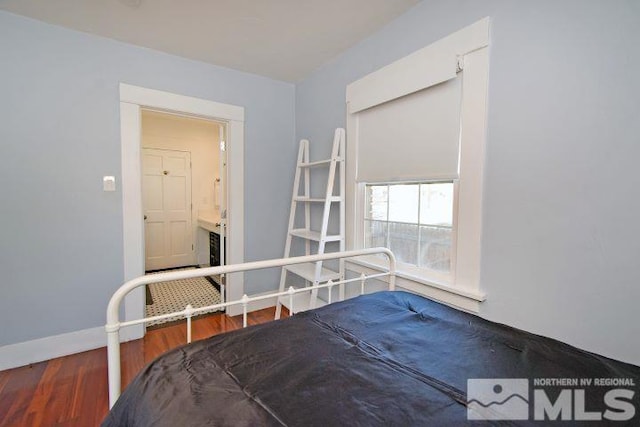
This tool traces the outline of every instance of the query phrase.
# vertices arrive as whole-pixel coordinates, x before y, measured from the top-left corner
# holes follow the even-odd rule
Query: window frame
[[[383,182],[369,182],[359,183],[363,197],[363,203],[362,216],[360,220],[362,224],[362,233],[358,235],[360,247],[366,248],[366,232],[365,221],[372,221],[384,222],[388,224],[405,224],[438,228],[447,228],[451,230],[450,269],[448,273],[430,268],[404,262],[397,260],[398,269],[416,277],[422,277],[428,280],[442,284],[451,285],[455,282],[455,277],[457,233],[458,191],[458,180],[426,179],[417,181]],[[391,221],[388,219],[389,201],[387,201],[387,220],[377,220],[366,217],[367,213],[367,186],[385,186],[389,187],[394,185],[418,185],[418,219],[416,223],[411,222]],[[441,226],[436,224],[422,224],[420,221],[420,185],[439,184],[452,184],[453,188],[452,213],[452,222],[450,227]],[[384,262],[372,257],[367,260],[373,264],[382,266]],[[418,252],[420,249],[420,234],[418,230]],[[389,242],[390,232],[388,227],[386,241]]]
[[[346,94],[347,110],[346,216],[346,243],[348,249],[361,249],[364,242],[364,210],[366,184],[377,184],[357,182],[359,121],[359,112],[427,88],[456,77],[462,71],[462,91],[459,160],[459,173],[456,182],[456,213],[455,260],[449,280],[423,274],[403,266],[398,270],[399,286],[477,312],[480,304],[486,297],[480,288],[480,263],[483,187],[486,128],[489,56],[489,41],[490,19],[485,18],[378,70],[348,85]],[[349,265],[353,271],[376,267],[376,260],[368,259]],[[438,180],[448,180],[453,177],[437,177],[426,174],[419,181]]]

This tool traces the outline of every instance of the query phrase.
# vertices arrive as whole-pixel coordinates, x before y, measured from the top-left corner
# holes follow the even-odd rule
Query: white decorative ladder
[[[284,258],[292,256],[292,238],[302,239],[305,243],[305,255],[311,255],[311,242],[317,242],[317,254],[324,254],[328,242],[338,243],[337,251],[345,251],[345,245],[345,131],[341,128],[337,128],[334,135],[331,159],[309,162],[309,140],[301,140],[298,155],[287,235],[284,254]],[[289,272],[304,279],[306,286],[332,281],[344,279],[344,261],[339,261],[339,271],[335,271],[323,266],[321,261],[315,263],[291,265],[282,268],[279,290],[284,292]],[[313,291],[297,293],[293,303],[293,307],[289,307],[290,303],[288,298],[284,297],[277,301],[275,318],[280,319],[282,305],[288,308],[291,314],[327,304],[317,296],[317,289]],[[328,167],[328,174],[325,198],[315,198],[311,196],[310,175],[310,168]],[[339,212],[339,234],[328,234],[329,225],[332,205],[337,203]],[[321,224],[316,228],[311,225],[311,209],[313,205],[323,207]],[[304,207],[304,228],[296,228],[296,219],[299,203]],[[339,298],[344,299],[344,286],[339,284]],[[336,180],[338,176],[338,195],[333,194]],[[304,179],[303,195],[300,194],[300,179]]]

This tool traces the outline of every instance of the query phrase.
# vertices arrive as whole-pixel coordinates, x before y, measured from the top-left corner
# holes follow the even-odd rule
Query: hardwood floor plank
[[[7,371],[0,371],[0,393],[2,393],[8,381],[9,375],[10,370],[5,370]]]
[[[35,425],[44,425],[43,419],[51,413],[58,414],[62,409],[58,407],[59,403],[58,400],[63,397],[66,397],[68,391],[65,385],[67,378],[60,370],[63,362],[63,358],[59,358],[50,360],[38,384],[32,399],[26,411],[27,416],[33,416],[31,420]],[[54,420],[48,419],[48,424],[54,424]],[[80,355],[78,357],[71,360],[78,360]]]
[[[9,370],[0,371],[0,427],[45,426],[74,426],[83,427],[99,425],[108,411],[108,388],[106,347]],[[122,384],[124,388],[145,365],[163,353],[173,348],[186,344],[186,324],[182,323],[149,331],[143,339],[121,344]],[[192,336],[194,341],[205,339],[211,336],[241,328],[242,324],[242,316],[230,317],[217,313],[193,321]],[[273,321],[274,308],[248,313],[248,324],[253,325]],[[283,311],[283,317],[287,317],[287,312]]]
[[[27,409],[33,399],[40,380],[49,362],[41,362],[36,364],[9,370],[6,384],[0,396],[0,426],[4,426],[23,425],[22,420],[25,415]]]

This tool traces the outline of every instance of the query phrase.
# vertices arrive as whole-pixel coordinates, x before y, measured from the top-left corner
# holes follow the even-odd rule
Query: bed
[[[583,351],[560,342],[487,321],[413,294],[400,291],[386,291],[361,296],[295,315],[289,318],[228,333],[175,349],[158,358],[141,371],[120,397],[104,421],[103,426],[271,426],[428,426],[464,425],[469,422],[468,406],[478,404],[468,397],[469,379],[526,379],[529,387],[521,398],[528,401],[526,417],[494,422],[507,425],[542,425],[534,419],[533,389],[544,389],[553,403],[562,389],[546,385],[536,379],[619,379],[615,386],[634,394],[618,400],[625,409],[638,408],[631,418],[611,425],[638,425],[640,368]],[[584,407],[589,411],[604,413],[604,394],[614,386],[585,387]],[[609,415],[621,414],[621,408],[609,407]],[[490,408],[492,404],[507,404],[508,402],[479,402]],[[579,411],[575,407],[570,419],[579,419]],[[594,424],[591,420],[587,425],[603,425],[607,419]]]

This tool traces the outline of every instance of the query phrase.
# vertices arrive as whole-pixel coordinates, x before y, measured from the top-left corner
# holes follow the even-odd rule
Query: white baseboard
[[[106,333],[104,327],[96,327],[47,337],[19,343],[2,346],[0,348],[0,370],[5,370],[85,351],[106,346]]]
[[[277,302],[277,297],[252,302],[248,304],[248,311],[250,312],[259,310],[267,308],[274,307]],[[275,292],[273,291],[268,291],[258,294],[252,295],[252,297],[260,296],[270,294]]]
[[[37,339],[9,345],[0,346],[0,371],[14,368],[86,351],[106,346],[106,334],[104,326],[96,327]],[[142,334],[142,327],[121,328],[119,341],[124,342],[140,338]],[[248,303],[248,312],[276,306],[276,297]],[[242,314],[242,305],[229,308],[228,315],[234,315]],[[257,294],[252,296],[266,295],[273,291]]]
[[[250,312],[272,307],[276,305],[277,301],[276,297],[272,297],[274,298],[270,298],[258,301],[253,301],[248,303],[247,307],[247,311]],[[238,304],[227,308],[227,315],[232,316],[242,315],[242,305]],[[254,294],[250,295],[250,297],[256,297],[274,293],[276,291],[267,291],[262,293]]]

